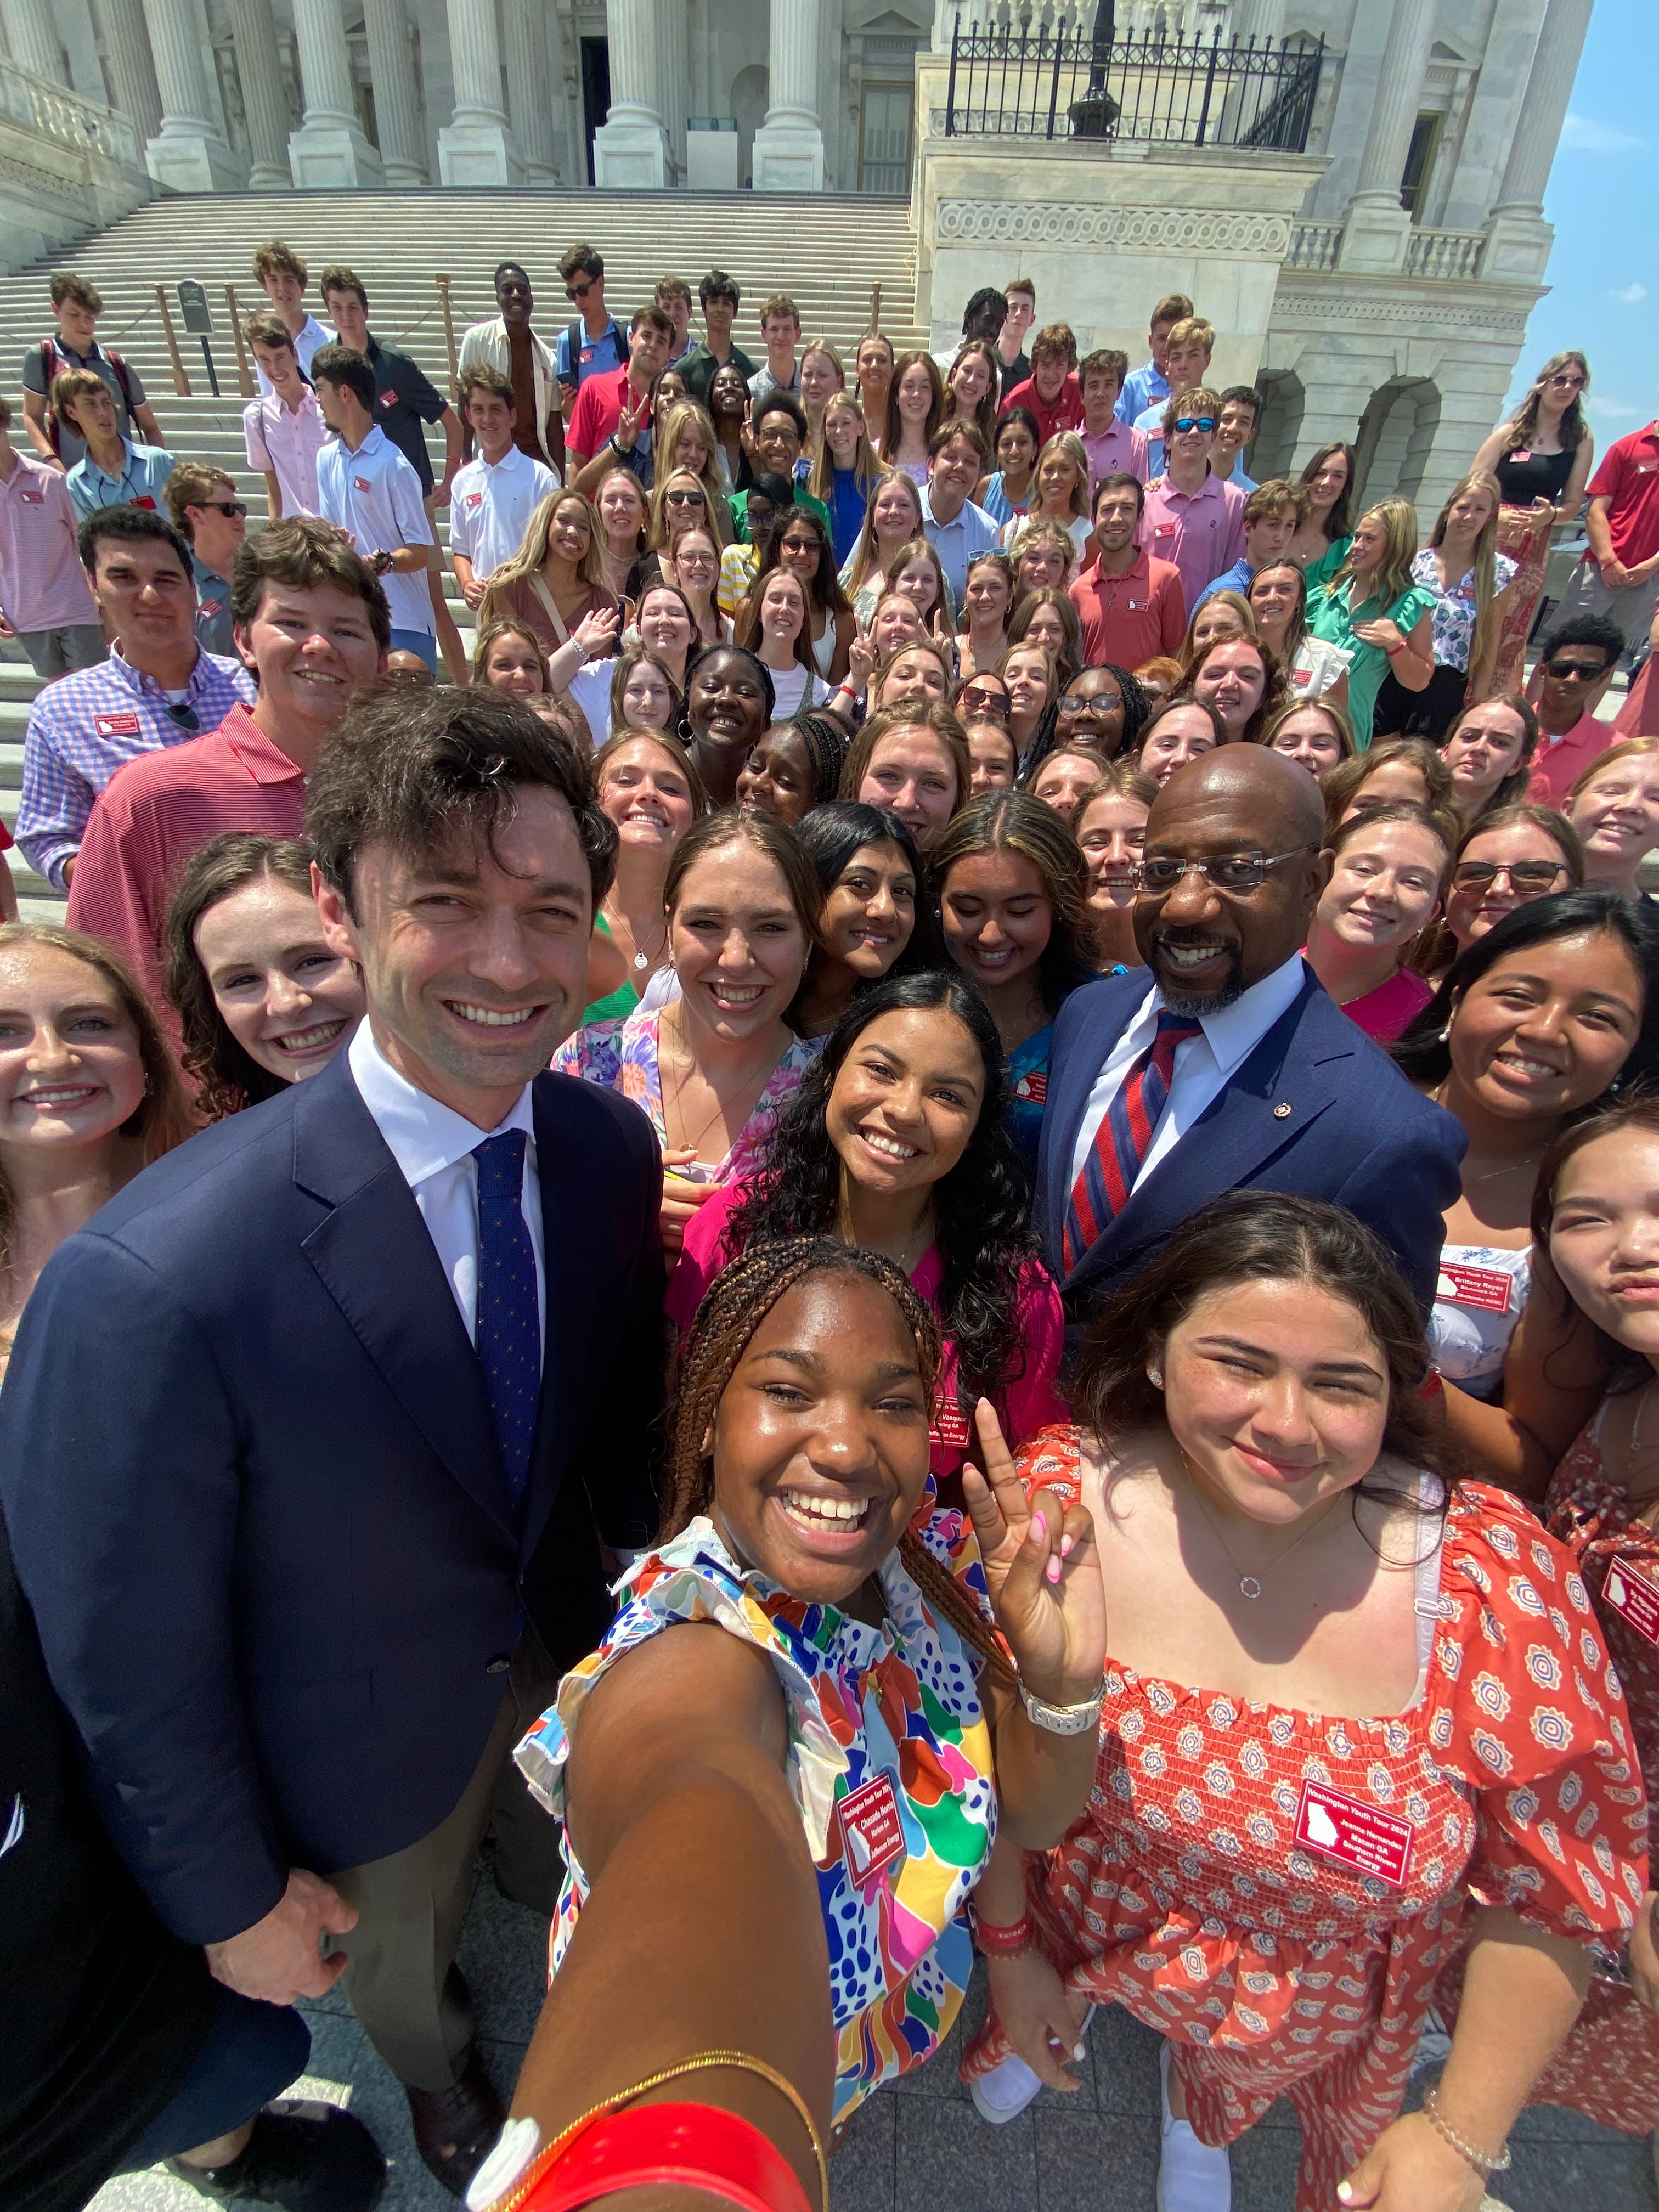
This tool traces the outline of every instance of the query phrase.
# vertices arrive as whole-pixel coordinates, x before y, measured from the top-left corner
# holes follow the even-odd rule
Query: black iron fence
[[[945,128],[946,136],[1124,140],[1297,152],[1306,149],[1323,59],[1323,42],[1223,40],[1218,28],[1210,40],[1170,41],[1152,35],[1120,39],[1003,29],[963,32],[959,24],[952,38]]]

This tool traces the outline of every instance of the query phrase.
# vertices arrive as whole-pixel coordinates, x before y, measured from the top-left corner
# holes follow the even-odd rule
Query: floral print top
[[[660,1146],[667,1143],[658,1052],[659,1026],[665,1009],[641,1006],[624,1018],[586,1023],[560,1047],[551,1063],[553,1072],[570,1075],[620,1091],[649,1116]],[[806,1069],[822,1048],[823,1039],[793,1039],[774,1071],[737,1139],[720,1163],[696,1162],[673,1171],[691,1182],[721,1183],[754,1173],[764,1158],[779,1121]]]
[[[1449,590],[1441,591],[1435,549],[1426,548],[1416,556],[1411,567],[1413,581],[1434,595],[1431,624],[1435,663],[1467,673],[1469,668],[1477,617],[1475,572],[1470,571]],[[1504,590],[1517,571],[1518,563],[1506,555],[1495,556],[1494,595]]]
[[[878,1629],[826,1605],[805,1601],[730,1557],[711,1519],[699,1516],[683,1533],[636,1563],[618,1585],[620,1608],[601,1647],[563,1679],[556,1704],[526,1735],[515,1755],[533,1796],[562,1819],[563,1770],[583,1700],[611,1665],[639,1644],[680,1623],[711,1622],[768,1655],[780,1682],[787,1716],[787,1779],[813,1858],[828,1943],[837,2052],[834,2117],[842,2122],[875,2087],[921,2063],[949,2033],[964,1996],[973,1957],[963,1909],[988,1858],[997,1825],[991,1741],[976,1683],[981,1659],[930,1607],[895,1551],[878,1572],[888,1618]],[[911,1528],[990,1619],[989,1600],[976,1541],[965,1514],[936,1507],[932,1478]],[[567,1875],[551,1932],[551,1972],[556,1973],[590,1885],[565,1836]]]

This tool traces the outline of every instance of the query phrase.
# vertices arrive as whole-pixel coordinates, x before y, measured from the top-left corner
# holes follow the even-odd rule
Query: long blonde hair
[[[912,478],[899,471],[884,470],[870,489],[865,520],[852,556],[844,587],[852,597],[882,568],[876,537],[874,513],[875,500],[890,482],[904,485],[914,500],[915,513],[913,537],[924,535],[924,517],[921,492]]]
[[[583,507],[589,529],[589,549],[576,569],[579,578],[607,599],[611,596],[602,560],[604,537],[597,513],[585,495],[566,488],[550,493],[532,512],[519,552],[491,574],[479,617],[486,623],[497,617],[491,611],[490,599],[509,584],[528,580],[538,574],[547,557],[550,526],[559,507],[573,501]],[[503,604],[496,611],[502,615],[507,611]]]
[[[825,432],[813,461],[809,489],[811,495],[828,505],[834,500],[836,463],[826,434],[830,413],[839,406],[851,412],[858,425],[858,438],[853,467],[854,488],[866,503],[885,472],[869,440],[861,407],[854,395],[844,391],[832,394],[824,409],[823,422]]]
[[[1489,497],[1492,512],[1474,541],[1472,566],[1475,580],[1476,619],[1470,651],[1470,671],[1480,667],[1490,637],[1492,605],[1497,591],[1495,565],[1502,494],[1497,477],[1486,471],[1477,471],[1466,475],[1454,485],[1440,512],[1429,541],[1431,549],[1443,545],[1449,514],[1454,504],[1467,492],[1476,489]]]
[[[1414,505],[1405,499],[1390,496],[1367,507],[1359,519],[1361,524],[1373,516],[1381,523],[1386,537],[1382,557],[1370,579],[1357,579],[1365,583],[1365,597],[1355,606],[1349,592],[1351,615],[1374,599],[1384,612],[1413,587],[1412,565],[1419,548],[1419,526]],[[1333,576],[1328,590],[1333,597],[1356,580],[1349,554]]]
[[[1058,450],[1073,465],[1075,473],[1070,502],[1070,513],[1073,519],[1088,518],[1090,467],[1087,453],[1077,432],[1060,430],[1045,441],[1034,461],[1027,520],[1054,520],[1044,510],[1033,511],[1042,500],[1041,472],[1044,459]]]
[[[730,511],[718,473],[715,457],[720,449],[711,417],[699,403],[687,398],[671,405],[653,451],[659,464],[657,486],[651,497],[648,541],[653,550],[660,550],[662,539],[660,490],[666,489],[666,477],[677,474],[693,475],[704,492],[710,527],[720,549],[733,542],[735,534]],[[680,438],[689,429],[695,429],[704,443],[706,456],[703,471],[695,473],[673,463],[672,458]]]

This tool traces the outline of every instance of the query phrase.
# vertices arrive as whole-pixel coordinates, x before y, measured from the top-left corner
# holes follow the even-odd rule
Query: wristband
[[[1030,1916],[1023,1914],[1016,1923],[1003,1926],[996,1926],[985,1921],[975,1909],[970,1914],[973,1934],[979,1948],[988,1955],[1018,1955],[1030,1948],[1034,1937]]]
[[[1382,647],[1386,655],[1391,659],[1407,649],[1403,640],[1397,644]]]
[[[574,2212],[629,2188],[672,2186],[687,2187],[749,2212],[811,2212],[808,2197],[793,2169],[761,2129],[722,2107],[688,2103],[664,2103],[615,2112],[591,2124],[561,2153],[556,2146],[525,2187],[501,2199],[501,2212]]]
[[[1424,2115],[1443,2140],[1484,2179],[1490,2174],[1507,2170],[1511,2166],[1511,2153],[1507,2141],[1496,2155],[1478,2148],[1464,2141],[1445,2121],[1439,2110],[1437,2086],[1426,2092],[1422,2108]]]
[[[1080,1704],[1062,1706],[1050,1705],[1036,1698],[1022,1681],[1018,1692],[1027,1716],[1034,1726],[1044,1731],[1062,1736],[1077,1735],[1097,1728],[1103,1706],[1106,1687],[1103,1675],[1098,1690],[1091,1698]]]

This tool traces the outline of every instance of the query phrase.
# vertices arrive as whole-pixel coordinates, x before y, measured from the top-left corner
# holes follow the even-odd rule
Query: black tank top
[[[1576,455],[1571,449],[1555,453],[1545,453],[1523,450],[1503,456],[1493,471],[1500,487],[1504,505],[1525,508],[1541,497],[1558,504],[1570,477]]]

